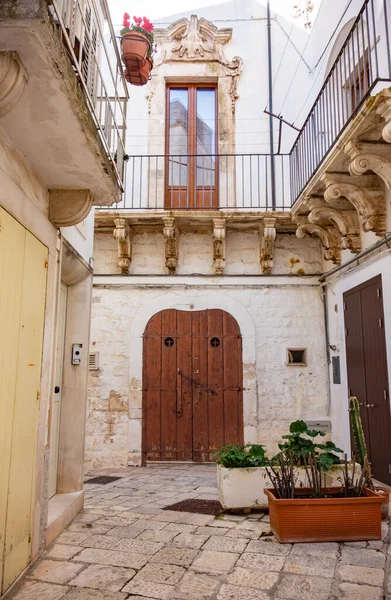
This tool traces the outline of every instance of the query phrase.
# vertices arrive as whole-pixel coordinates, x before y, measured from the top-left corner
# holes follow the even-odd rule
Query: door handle
[[[60,392],[60,388],[59,386],[55,386],[54,391],[55,394],[58,394]]]
[[[373,404],[367,404],[366,407],[369,408],[373,408],[376,406]]]
[[[182,417],[182,375],[180,370],[178,367],[177,372],[177,396],[176,409],[177,417],[180,418]]]

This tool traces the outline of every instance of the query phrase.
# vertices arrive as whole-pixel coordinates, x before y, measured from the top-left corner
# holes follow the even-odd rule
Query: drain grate
[[[167,510],[193,513],[209,515],[213,516],[217,516],[225,511],[219,502],[214,500],[191,499],[187,499],[178,503],[167,506],[162,509]]]
[[[91,479],[86,480],[84,483],[105,485],[121,479],[121,477],[105,476],[99,476]]]

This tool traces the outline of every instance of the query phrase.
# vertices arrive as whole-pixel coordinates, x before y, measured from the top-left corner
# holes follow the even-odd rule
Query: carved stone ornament
[[[224,273],[225,263],[225,249],[226,227],[226,220],[220,217],[213,219],[213,267],[214,273],[220,275]]]
[[[163,220],[164,225],[163,232],[165,243],[165,265],[167,269],[169,274],[175,274],[177,269],[178,263],[178,256],[179,236],[178,231],[175,225],[175,219],[172,217],[164,217]]]
[[[376,111],[386,122],[386,124],[383,128],[382,132],[382,136],[385,142],[391,143],[391,97],[386,97],[383,102],[382,102],[377,106]],[[384,90],[383,92],[383,93],[387,90]]]
[[[355,211],[339,211],[324,204],[320,198],[313,198],[306,202],[311,211],[308,216],[308,221],[312,224],[317,224],[321,225],[325,222],[333,225],[340,235],[340,240],[341,248],[349,250],[353,253],[359,253],[361,250],[361,242],[358,217]]]
[[[357,212],[364,232],[373,231],[379,236],[385,235],[386,227],[386,220],[384,195],[379,195],[378,190],[370,190],[345,181],[346,177],[342,176],[325,174],[322,179],[326,186],[324,197],[327,202],[332,203],[343,197],[350,201]]]
[[[264,274],[271,274],[274,260],[274,248],[277,231],[275,227],[276,219],[269,217],[265,217],[260,228],[260,235],[261,239],[260,250],[260,260],[262,272]]]
[[[88,216],[93,204],[93,195],[89,189],[51,189],[49,192],[49,219],[56,228],[74,226],[81,222]]]
[[[212,23],[203,18],[199,19],[196,15],[192,15],[190,19],[182,18],[165,29],[156,29],[154,33],[156,41],[160,47],[160,53],[155,63],[155,68],[168,61],[211,62],[217,62],[223,66],[224,74],[231,78],[230,93],[233,114],[235,111],[235,102],[239,96],[237,90],[238,79],[243,69],[243,60],[236,55],[231,61],[225,57],[223,46],[232,38],[232,28],[219,29]]]
[[[132,258],[132,244],[133,232],[125,218],[114,218],[115,227],[113,234],[115,240],[116,238],[118,245],[118,266],[120,267],[122,274],[129,274],[131,260]]]
[[[362,175],[368,171],[371,171],[377,174],[384,182],[389,191],[391,188],[391,163],[386,156],[381,156],[381,148],[385,144],[372,144],[350,141],[344,148],[345,152],[349,155],[352,161],[349,167],[350,174],[353,176],[357,176]],[[387,146],[387,150],[389,154],[389,150]]]
[[[0,54],[0,117],[4,116],[14,108],[21,98],[28,80],[28,75],[17,53],[13,51],[2,51]]]
[[[338,240],[332,231],[333,227],[325,227],[323,228],[317,225],[306,222],[306,217],[297,217],[298,227],[296,231],[296,235],[299,239],[303,239],[307,235],[312,235],[318,237],[320,240],[325,253],[323,255],[325,260],[330,261],[337,265],[341,265],[341,252]]]

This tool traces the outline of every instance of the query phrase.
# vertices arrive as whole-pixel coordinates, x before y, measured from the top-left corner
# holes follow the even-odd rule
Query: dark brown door
[[[203,462],[214,461],[213,455],[222,445],[241,443],[243,439],[242,394],[242,342],[238,324],[232,316],[221,310],[208,310],[197,312],[189,312],[173,310],[165,310],[158,313],[149,321],[144,335],[143,358],[143,450],[144,460],[165,461],[188,461]]]
[[[217,105],[217,86],[212,84],[182,84],[178,85],[170,84],[167,89],[166,138],[166,190],[165,207],[172,209],[205,209],[218,208],[218,199],[217,124],[218,120]]]
[[[374,476],[384,483],[391,484],[391,431],[389,389],[387,369],[387,360],[382,292],[382,281],[380,275],[344,293],[344,307],[349,395],[357,396],[360,404],[361,416]]]

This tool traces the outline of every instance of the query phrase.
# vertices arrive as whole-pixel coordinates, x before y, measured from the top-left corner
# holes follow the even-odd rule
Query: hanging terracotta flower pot
[[[150,77],[150,73],[153,67],[153,63],[151,59],[147,58],[142,66],[138,69],[133,69],[127,68],[125,71],[125,77],[127,81],[133,85],[137,86],[141,86],[145,85],[148,81]]]
[[[121,40],[122,60],[128,69],[137,69],[143,66],[146,60],[151,47],[150,42],[146,35],[139,32],[130,32],[122,36]]]

